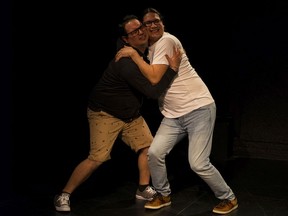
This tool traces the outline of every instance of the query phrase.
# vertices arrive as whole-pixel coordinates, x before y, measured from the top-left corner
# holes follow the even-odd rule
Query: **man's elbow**
[[[156,77],[153,77],[149,80],[150,82],[153,86],[158,84],[160,81],[160,79]]]

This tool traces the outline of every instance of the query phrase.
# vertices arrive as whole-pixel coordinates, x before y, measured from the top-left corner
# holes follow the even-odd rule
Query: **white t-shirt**
[[[159,99],[159,108],[161,112],[165,117],[170,118],[176,118],[184,115],[194,110],[206,105],[210,104],[214,102],[214,100],[208,89],[206,85],[197,73],[190,63],[188,58],[185,52],[182,57],[181,63],[179,69],[178,74],[175,78],[171,86],[162,95]],[[174,48],[176,46],[179,48],[183,49],[181,42],[174,36],[168,33],[169,32],[164,32],[163,36],[155,43],[149,47],[149,52],[148,56],[151,64],[164,64],[169,65],[169,64],[165,56],[165,53],[172,57]]]

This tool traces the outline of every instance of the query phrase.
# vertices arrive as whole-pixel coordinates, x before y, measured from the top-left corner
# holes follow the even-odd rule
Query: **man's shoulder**
[[[169,46],[169,43],[172,47],[173,46],[178,43],[179,43],[179,40],[173,35],[165,32],[161,38],[157,41],[157,46]]]
[[[162,38],[178,38],[176,36],[168,32],[164,32]]]

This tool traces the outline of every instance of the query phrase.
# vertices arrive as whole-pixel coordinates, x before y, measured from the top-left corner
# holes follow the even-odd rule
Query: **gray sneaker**
[[[156,192],[153,187],[149,186],[147,186],[144,191],[141,192],[139,189],[137,189],[136,194],[136,198],[142,200],[147,200],[149,201],[153,199],[154,195],[156,195]]]
[[[57,211],[61,211],[68,212],[70,211],[70,204],[69,195],[64,193],[63,193],[59,195],[57,195],[55,196],[54,201],[54,205]]]

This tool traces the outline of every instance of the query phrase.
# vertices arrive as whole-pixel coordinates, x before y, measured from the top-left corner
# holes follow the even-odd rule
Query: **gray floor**
[[[30,189],[25,192],[16,193],[13,197],[2,199],[0,209],[0,216],[7,216],[17,215],[26,216],[133,216],[203,216],[214,215],[211,211],[214,205],[218,202],[207,186],[194,174],[183,168],[184,169],[170,175],[170,179],[173,192],[172,197],[172,205],[158,210],[145,210],[143,206],[145,202],[134,199],[136,187],[135,181],[131,178],[121,180],[121,176],[116,179],[113,173],[97,173],[103,176],[97,180],[93,177],[89,180],[75,193],[71,199],[72,212],[68,213],[62,213],[54,211],[53,198],[55,194],[53,183],[42,183],[30,185]],[[232,159],[224,163],[216,163],[228,183],[233,189],[237,196],[239,201],[239,208],[228,215],[239,216],[288,216],[288,192],[287,179],[288,161],[283,161],[239,158],[237,159]]]

